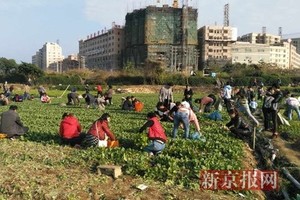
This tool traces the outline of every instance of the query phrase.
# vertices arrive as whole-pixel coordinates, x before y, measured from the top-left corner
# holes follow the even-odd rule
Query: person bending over
[[[154,155],[161,152],[165,147],[165,142],[166,144],[167,138],[165,132],[160,122],[156,116],[156,114],[152,112],[151,112],[147,114],[147,121],[139,130],[140,134],[141,133],[146,129],[148,128],[148,138],[150,141],[149,145],[144,148],[147,153],[148,151],[149,155]]]
[[[99,141],[99,140],[104,141],[106,140],[106,135],[111,141],[115,141],[116,140],[115,136],[112,132],[109,127],[110,116],[108,113],[104,113],[101,117],[94,122],[89,129],[85,138],[83,142],[83,146],[86,147],[98,146],[97,145]]]
[[[231,120],[226,125],[226,129],[231,131],[235,136],[241,139],[245,137],[247,137],[251,136],[251,131],[249,125],[245,123],[241,117],[239,115],[237,110],[233,109],[231,111],[230,109],[228,113],[229,115]]]

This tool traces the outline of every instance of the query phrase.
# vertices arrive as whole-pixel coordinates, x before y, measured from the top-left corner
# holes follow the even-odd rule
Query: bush
[[[265,74],[261,77],[264,79],[264,85],[269,86],[270,86],[275,83],[277,83],[277,81],[280,77],[281,83],[282,86],[286,86],[290,84],[292,81],[290,77],[286,76],[280,76],[273,74]]]
[[[210,85],[212,85],[216,83],[216,79],[211,77],[204,77],[193,76],[189,77],[189,85],[194,86]]]
[[[60,85],[58,84],[67,85],[79,85],[81,84],[81,80],[79,76],[77,75],[72,76],[60,74],[49,74],[45,76],[38,79],[37,82],[38,84],[55,85]]]
[[[107,78],[106,81],[108,85],[139,85],[144,84],[144,77],[142,76],[129,76],[123,75],[121,76],[116,77],[112,76]]]
[[[12,73],[14,74],[9,74],[5,76],[4,75],[0,76],[0,82],[3,83],[6,81],[10,83],[27,83],[27,81],[26,77],[22,74],[16,73]]]

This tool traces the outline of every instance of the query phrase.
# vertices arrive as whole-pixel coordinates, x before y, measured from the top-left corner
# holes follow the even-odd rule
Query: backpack
[[[264,104],[264,108],[271,108],[272,107],[272,103],[274,99],[274,97],[270,96],[266,96],[265,99]]]

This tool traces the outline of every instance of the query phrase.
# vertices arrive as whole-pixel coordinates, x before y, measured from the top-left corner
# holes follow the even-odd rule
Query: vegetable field
[[[37,99],[20,103],[16,103],[19,107],[18,111],[23,122],[30,130],[28,134],[18,140],[0,140],[0,199],[86,199],[90,198],[99,199],[106,199],[105,191],[93,189],[101,183],[109,183],[107,176],[97,175],[97,167],[102,164],[112,164],[121,165],[123,174],[145,181],[155,182],[164,185],[165,187],[180,188],[191,190],[199,190],[199,170],[204,169],[243,169],[242,161],[244,157],[243,141],[236,139],[221,128],[228,119],[225,115],[222,122],[215,122],[205,118],[205,116],[197,114],[200,122],[201,132],[206,137],[206,142],[181,139],[184,130],[180,130],[176,139],[170,138],[173,124],[168,122],[162,122],[168,136],[168,142],[166,148],[160,156],[150,157],[141,149],[148,143],[145,131],[141,135],[137,130],[146,122],[146,113],[154,109],[157,99],[157,94],[134,94],[137,98],[144,102],[145,106],[141,113],[122,111],[120,105],[122,94],[116,94],[113,98],[113,105],[107,106],[105,111],[111,114],[110,126],[120,143],[121,147],[112,149],[99,148],[77,149],[61,145],[58,135],[59,123],[64,112],[72,112],[79,120],[85,132],[88,128],[102,113],[96,109],[86,109],[83,99],[81,106],[71,106],[61,107],[59,103],[66,103],[66,97],[60,98],[53,98],[52,104],[43,104]],[[119,188],[114,188],[116,192],[116,199],[122,199],[122,195],[118,195]],[[55,91],[49,91],[51,96],[59,96]],[[1,112],[6,111],[8,106],[0,107]],[[179,94],[177,100],[182,99]]]

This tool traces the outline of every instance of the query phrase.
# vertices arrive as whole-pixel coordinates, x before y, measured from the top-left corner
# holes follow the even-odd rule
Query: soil
[[[273,139],[275,147],[278,149],[279,149],[280,154],[284,155],[284,157],[286,157],[289,162],[299,167],[300,167],[300,140],[296,142],[289,142],[284,140],[279,137],[275,139]]]
[[[124,86],[116,86],[116,92],[123,93],[156,93],[158,94],[162,85],[143,85],[139,86],[133,85],[128,85]],[[212,93],[210,92],[214,90],[213,86],[209,87],[210,86],[199,86],[195,87],[191,87],[194,92],[199,92],[207,94]],[[183,93],[185,86],[179,86],[175,85],[174,87],[173,85],[173,91],[176,93]]]
[[[0,148],[0,164],[3,168],[0,168],[0,199],[98,199],[126,199],[143,200],[176,199],[223,200],[253,199],[260,200],[266,199],[262,191],[252,192],[251,197],[244,198],[239,192],[224,191],[211,191],[196,189],[192,190],[182,188],[178,186],[169,186],[162,183],[125,175],[121,176],[117,179],[113,179],[110,175],[100,174],[90,168],[83,168],[73,164],[69,165],[60,164],[63,159],[67,158],[69,153],[75,150],[66,146],[62,152],[62,147],[57,146],[50,149],[46,146],[36,143],[18,141],[2,140]],[[257,163],[250,149],[245,145],[244,149],[245,157],[243,160],[244,169],[251,169],[256,168]],[[149,187],[143,190],[136,189],[139,184],[144,184]],[[4,155],[6,152],[11,153]]]

